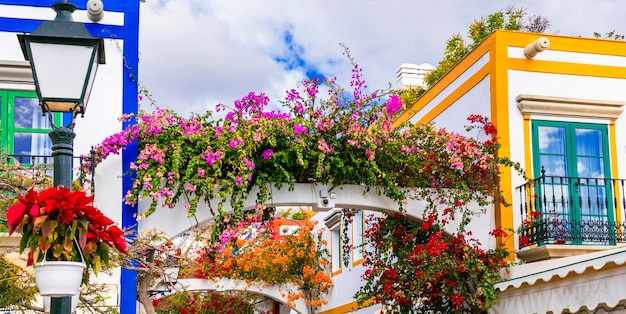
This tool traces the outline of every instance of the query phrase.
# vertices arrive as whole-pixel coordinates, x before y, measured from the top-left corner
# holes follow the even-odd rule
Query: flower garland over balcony
[[[394,127],[392,123],[405,107],[394,90],[378,90],[367,94],[361,69],[344,46],[346,55],[352,63],[351,92],[346,92],[334,79],[308,80],[301,83],[301,90],[290,89],[279,107],[271,104],[267,95],[251,93],[234,103],[233,109],[220,104],[215,111],[224,117],[214,117],[211,111],[185,118],[171,111],[162,109],[121,117],[132,124],[128,128],[111,136],[94,148],[96,163],[134,143],[138,143],[138,157],[131,165],[132,188],[125,195],[126,204],[135,204],[142,199],[150,199],[150,205],[137,219],[148,217],[160,206],[173,208],[177,203],[183,202],[189,217],[194,215],[200,202],[218,201],[216,208],[210,207],[217,227],[212,239],[214,244],[226,226],[233,226],[242,221],[244,214],[243,203],[253,187],[258,187],[257,208],[263,214],[267,200],[271,200],[270,185],[294,187],[295,183],[316,183],[332,185],[356,184],[366,186],[397,202],[399,211],[404,211],[407,198],[427,201],[424,220],[435,219],[440,227],[444,219],[458,219],[461,234],[474,215],[487,205],[504,201],[499,190],[500,166],[508,166],[520,170],[519,165],[497,155],[500,146],[494,125],[485,117],[474,115],[469,117],[470,125],[467,130],[476,132],[476,139],[427,124],[404,123]],[[304,277],[263,277],[265,268],[273,264],[279,264],[289,270],[296,259],[273,252],[282,263],[262,263],[258,266],[239,264],[225,252],[214,256],[218,264],[242,279],[304,283]],[[259,255],[264,243],[259,239],[257,250],[241,250],[240,254]],[[319,272],[301,268],[302,273],[314,280]],[[484,292],[490,299],[484,304],[487,308],[493,301],[493,288]],[[448,208],[445,217],[438,217],[437,208]],[[489,277],[498,271],[492,266],[486,272]],[[232,216],[225,212],[225,204],[233,209]],[[328,96],[322,98],[320,90],[327,90]],[[449,262],[447,272],[456,271]],[[471,207],[465,204],[478,204],[479,208]],[[453,304],[463,304],[457,297]],[[427,301],[418,306],[429,306]],[[421,267],[432,267],[426,263]],[[484,135],[484,141],[477,140]]]
[[[138,219],[151,215],[159,206],[174,207],[177,202],[184,202],[189,216],[193,216],[200,201],[220,200],[215,212],[217,224],[224,219],[224,205],[227,201],[235,211],[235,220],[241,219],[243,203],[252,187],[259,186],[258,205],[270,199],[268,184],[292,186],[296,183],[347,184],[366,185],[397,201],[401,211],[406,197],[404,187],[418,190],[412,197],[430,200],[432,205],[476,202],[483,206],[501,198],[497,186],[501,164],[514,165],[508,160],[497,156],[498,144],[494,127],[486,118],[475,115],[469,118],[476,128],[480,127],[488,138],[484,142],[426,124],[405,123],[394,128],[391,123],[404,107],[400,98],[389,90],[366,93],[361,69],[354,61],[346,48],[345,52],[353,64],[351,85],[354,92],[348,93],[331,78],[321,82],[315,79],[302,82],[303,94],[295,89],[289,90],[281,106],[289,111],[269,110],[270,100],[266,95],[251,93],[234,103],[234,107],[221,118],[214,118],[212,111],[184,118],[169,110],[158,109],[150,113],[141,112],[137,115],[126,115],[120,119],[136,122],[128,128],[109,137],[95,147],[95,163],[99,162],[136,141],[139,145],[139,153],[128,174],[133,178],[133,185],[124,198],[129,205],[145,198],[152,200],[150,206]],[[328,87],[328,99],[320,98],[320,86]],[[226,106],[218,104],[216,112],[228,110]]]

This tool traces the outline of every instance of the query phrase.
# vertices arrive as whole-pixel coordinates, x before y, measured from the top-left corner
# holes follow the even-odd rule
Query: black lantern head
[[[75,4],[64,2],[57,2],[51,6],[57,14],[53,21],[44,21],[29,35],[20,33],[18,37],[25,59],[30,61],[37,94],[39,98],[43,113],[50,112],[72,112],[74,116],[78,114],[84,114],[95,77],[98,64],[105,64],[105,56],[103,39],[93,37],[83,23],[73,21],[72,14],[76,9]]]

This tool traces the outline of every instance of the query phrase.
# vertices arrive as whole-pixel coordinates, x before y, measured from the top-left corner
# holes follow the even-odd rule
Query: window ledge
[[[19,245],[21,240],[21,236],[18,234],[14,234],[10,237],[9,234],[4,232],[0,232],[0,249],[13,248],[18,247]]]
[[[527,95],[523,94],[516,97],[517,105],[520,112],[525,115],[542,115],[565,116],[606,119],[610,119],[614,120],[618,118],[623,111],[624,102],[618,101],[595,100],[572,98],[532,95]]]
[[[355,267],[361,265],[365,262],[365,258],[360,258],[360,259],[353,261],[353,265],[351,266]]]
[[[537,246],[525,248],[517,251],[516,254],[521,260],[527,263],[534,262],[578,255],[591,253],[606,250],[613,249],[617,246],[610,245],[543,245],[541,246]],[[618,246],[624,246],[622,243]]]
[[[32,71],[30,67],[30,63],[25,61],[10,61],[0,60],[0,83],[18,84],[22,84],[29,85],[34,87],[34,83],[32,75]]]

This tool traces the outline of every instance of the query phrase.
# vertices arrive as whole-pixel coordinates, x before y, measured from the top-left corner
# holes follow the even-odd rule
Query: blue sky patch
[[[299,70],[303,71],[308,79],[318,78],[321,79],[323,75],[318,69],[316,65],[310,62],[305,59],[305,49],[294,39],[294,35],[290,29],[286,29],[283,34],[283,40],[285,48],[283,55],[275,56],[274,60],[279,63],[282,64],[284,69],[289,71],[294,70]]]

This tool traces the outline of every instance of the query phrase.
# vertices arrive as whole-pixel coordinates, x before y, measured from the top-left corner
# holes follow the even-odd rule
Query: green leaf
[[[72,224],[70,236],[71,239],[74,239],[76,230],[77,228],[77,221],[75,218],[72,222]]]
[[[37,262],[41,251],[37,248],[38,249],[33,250],[33,264],[37,264],[35,263]]]
[[[108,265],[109,263],[109,246],[105,243],[104,242],[100,242],[98,245],[99,253],[100,251],[100,256],[104,265]]]
[[[63,254],[64,250],[63,246],[60,244],[56,244],[52,246],[52,252],[53,256],[56,260],[60,260],[61,255]]]
[[[21,254],[25,249],[26,247],[29,243],[30,234],[23,234],[21,240],[20,238],[19,251]]]
[[[93,261],[92,259],[93,270],[96,275],[98,275],[101,269],[102,263],[101,265],[101,260],[100,256],[96,255],[95,254]]]

